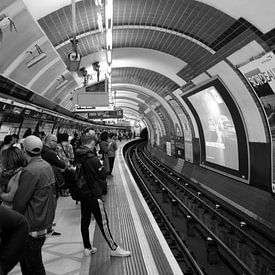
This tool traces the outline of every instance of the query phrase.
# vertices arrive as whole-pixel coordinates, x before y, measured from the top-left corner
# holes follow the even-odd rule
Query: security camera
[[[100,66],[99,63],[100,62],[96,62],[92,63],[92,64],[94,71],[99,71]]]
[[[88,73],[85,67],[82,67],[80,70],[80,71],[84,77],[87,76],[87,72]]]

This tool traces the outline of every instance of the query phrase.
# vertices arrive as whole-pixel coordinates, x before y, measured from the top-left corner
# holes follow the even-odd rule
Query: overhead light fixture
[[[111,50],[108,50],[107,53],[107,62],[109,66],[108,66],[109,68],[112,61],[112,55]]]
[[[107,88],[108,86],[109,101],[109,105],[113,105],[113,100],[111,87],[112,79],[111,81],[112,57],[112,37],[113,17],[113,0],[105,0],[105,23],[106,33],[105,31],[106,39],[106,49],[107,69],[107,79],[106,79],[108,83]]]
[[[103,6],[102,1],[103,0],[96,0],[94,1],[96,6],[101,7]]]
[[[103,26],[102,16],[100,11],[98,11],[97,14],[97,21],[98,27],[100,32],[103,32],[104,31]]]
[[[41,50],[41,48],[37,45],[39,44],[35,44],[35,47],[37,51],[38,55],[33,55],[33,51],[31,50],[26,52],[29,53],[32,57],[26,64],[28,68],[30,68],[48,56]]]

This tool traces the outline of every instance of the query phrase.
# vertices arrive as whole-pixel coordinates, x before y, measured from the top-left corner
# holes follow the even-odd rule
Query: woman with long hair
[[[0,179],[0,198],[3,202],[2,205],[6,206],[11,208],[13,199],[16,191],[18,187],[19,178],[23,168],[26,164],[26,160],[22,152],[19,148],[15,147],[10,147],[2,152],[2,164],[3,170]]]

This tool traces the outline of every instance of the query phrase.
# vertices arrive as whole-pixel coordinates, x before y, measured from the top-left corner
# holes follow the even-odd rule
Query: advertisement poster
[[[222,98],[214,86],[211,86],[203,90],[190,96],[189,99],[199,116],[203,131],[205,143],[206,155],[206,161],[220,165],[237,171],[239,167],[238,144],[236,132],[233,120],[229,110]]]
[[[168,156],[169,156],[173,155],[171,153],[171,142],[166,142],[166,151]]]
[[[257,95],[260,99],[264,108],[269,124],[272,138],[273,150],[273,157],[275,153],[275,100],[275,55],[271,52],[266,54],[260,58],[253,61],[240,68],[239,69],[245,77]],[[272,192],[275,193],[275,179],[274,158],[273,160],[273,171]]]

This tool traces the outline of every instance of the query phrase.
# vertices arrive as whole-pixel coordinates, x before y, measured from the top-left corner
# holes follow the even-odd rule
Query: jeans
[[[98,224],[102,234],[110,248],[114,251],[117,247],[117,245],[113,239],[109,228],[109,224],[106,211],[105,210],[103,202],[101,199],[91,198],[87,198],[89,199],[83,200],[81,202],[81,231],[83,242],[84,248],[91,248],[90,240],[89,235],[89,227],[91,219],[91,214],[92,212],[94,216],[97,223]]]
[[[21,270],[23,275],[46,275],[46,274],[42,259],[42,247],[45,241],[46,237],[36,238],[34,238],[30,236],[28,236],[28,240],[27,247],[25,251],[25,254],[23,258],[20,262]]]

